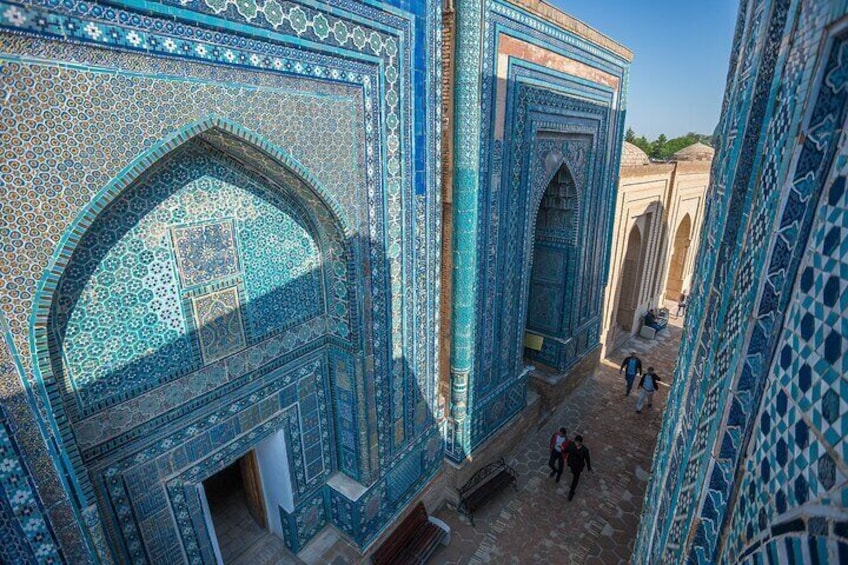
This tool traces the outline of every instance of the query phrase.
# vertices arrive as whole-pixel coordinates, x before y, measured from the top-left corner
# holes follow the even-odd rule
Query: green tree
[[[656,159],[663,159],[663,151],[667,142],[667,138],[664,134],[660,134],[656,140],[651,144],[651,150],[649,156]]]
[[[647,154],[649,154],[651,149],[651,143],[647,140],[645,136],[641,136],[634,139],[631,143],[636,146],[640,148],[641,150]]]
[[[699,142],[712,146],[711,137],[712,136],[690,132],[685,135],[668,140],[664,134],[660,134],[655,141],[650,141],[644,136],[637,137],[632,128],[628,128],[625,137],[626,141],[635,145],[641,149],[653,159],[662,160],[668,160],[677,152],[686,147]]]

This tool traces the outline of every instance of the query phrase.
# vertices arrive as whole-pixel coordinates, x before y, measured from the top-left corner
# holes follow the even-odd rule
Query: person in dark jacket
[[[650,309],[646,314],[644,320],[644,325],[649,327],[653,329],[658,332],[663,329],[663,326],[658,323],[658,318],[655,309]]]
[[[558,431],[553,434],[550,441],[550,456],[548,464],[551,469],[550,477],[556,476],[556,482],[559,482],[564,468],[565,453],[570,443],[567,437],[567,431],[565,427],[561,427]]]
[[[582,435],[576,435],[573,442],[569,445],[566,451],[567,464],[571,470],[573,476],[568,497],[569,502],[573,499],[580,476],[585,466],[590,473],[592,470],[589,451],[583,443],[583,439]]]
[[[636,352],[634,351],[621,363],[620,372],[625,371],[626,391],[625,395],[629,395],[630,393],[636,376],[642,374],[642,367],[641,360],[636,356]]]
[[[659,382],[661,381],[660,377],[655,373],[653,367],[648,367],[647,371],[642,377],[639,383],[638,387],[640,391],[636,406],[636,412],[641,414],[646,398],[648,402],[648,407],[651,407],[653,402],[653,395],[658,389]]]

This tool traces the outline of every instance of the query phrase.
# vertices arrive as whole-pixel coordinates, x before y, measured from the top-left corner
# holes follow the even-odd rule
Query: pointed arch
[[[641,286],[641,261],[643,254],[643,247],[646,242],[638,224],[634,224],[628,235],[626,251],[621,268],[622,273],[618,293],[618,306],[616,310],[616,324],[626,331],[631,331],[633,326],[634,318]]]
[[[579,228],[582,195],[580,187],[578,187],[571,169],[564,155],[558,151],[551,151],[545,158],[543,164],[543,170],[538,178],[543,181],[538,183],[533,187],[529,209],[531,213],[528,224],[529,230],[528,241],[534,241],[536,228],[539,224],[539,214],[546,199],[557,197],[569,201],[569,205],[572,210],[573,231],[575,239],[572,244],[576,246],[576,238]]]
[[[355,232],[353,222],[313,175],[294,158],[259,135],[233,122],[213,115],[183,126],[139,156],[126,167],[91,200],[74,219],[53,255],[37,287],[35,305],[30,324],[30,339],[35,377],[46,409],[42,412],[60,445],[64,473],[72,483],[74,497],[81,508],[94,503],[93,491],[71,419],[80,416],[80,412],[65,400],[71,389],[60,368],[66,361],[62,345],[65,336],[55,333],[64,327],[57,315],[57,300],[74,300],[63,295],[61,285],[70,267],[75,266],[75,255],[87,253],[81,246],[96,225],[119,205],[124,205],[124,197],[151,176],[159,172],[159,166],[189,151],[203,149],[223,156],[236,173],[249,175],[271,189],[270,194],[285,194],[287,198],[270,203],[288,207],[296,224],[300,221],[304,234],[313,234],[322,255],[338,262],[343,272],[328,268],[324,286],[331,289],[322,300],[338,300],[341,306],[333,310],[343,316],[356,315],[348,305],[353,298],[348,287],[344,296],[338,296],[339,280],[350,275],[351,255],[347,242]],[[217,359],[203,350],[203,364]],[[210,312],[222,308],[211,301]],[[183,281],[187,289],[193,281]],[[117,242],[121,236],[119,232],[113,239]],[[215,319],[227,318],[225,312]]]
[[[523,293],[526,309],[522,312],[523,330],[546,338],[564,341],[573,337],[577,317],[575,296],[578,291],[579,279],[579,259],[580,193],[571,170],[560,152],[552,151],[545,157],[543,178],[548,178],[542,189],[535,188],[531,199],[532,222],[528,227],[528,277]],[[534,360],[563,371],[573,357],[560,352],[548,357],[544,351],[535,352],[527,350]]]
[[[562,163],[549,182],[541,198],[537,209],[536,230],[555,231],[568,235],[561,236],[572,246],[576,245],[579,224],[580,204],[579,193],[573,177],[566,164]]]
[[[665,295],[668,300],[679,300],[685,286],[686,270],[692,234],[692,223],[690,215],[687,213],[679,223],[674,235],[668,269],[668,275],[666,280]]]

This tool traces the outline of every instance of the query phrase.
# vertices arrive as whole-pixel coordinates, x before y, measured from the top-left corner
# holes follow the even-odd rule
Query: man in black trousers
[[[592,470],[588,448],[583,443],[583,439],[582,435],[576,435],[573,442],[569,445],[566,451],[567,463],[572,472],[573,476],[568,497],[569,502],[573,499],[575,492],[581,473],[585,467],[590,473]]]

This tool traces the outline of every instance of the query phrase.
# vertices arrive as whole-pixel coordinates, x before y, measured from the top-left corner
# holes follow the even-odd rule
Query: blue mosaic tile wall
[[[0,167],[7,172],[0,226],[4,244],[3,321],[8,347],[2,350],[2,539],[21,540],[2,549],[11,562],[120,562],[214,562],[197,485],[277,431],[285,430],[295,493],[295,517],[285,517],[287,545],[297,552],[325,523],[333,522],[361,545],[375,538],[436,473],[443,449],[435,423],[438,310],[439,221],[439,2],[147,1],[127,2],[0,1],[0,58],[5,120]],[[325,484],[338,471],[367,486],[366,494],[354,503]],[[378,499],[368,514],[360,506]]]
[[[844,243],[846,203],[844,189],[848,152],[846,124],[848,117],[848,5],[843,1],[811,3],[786,0],[753,0],[741,3],[721,121],[703,241],[695,268],[696,278],[679,363],[655,457],[636,548],[636,562],[740,563],[843,562],[848,558],[848,534],[844,517],[848,499],[845,444],[848,388],[848,303],[844,302],[848,248]]]
[[[565,372],[598,347],[602,292],[606,282],[605,260],[608,251],[624,110],[623,100],[629,59],[573,34],[507,2],[471,0],[456,2],[455,144],[459,147],[455,159],[450,424],[447,439],[448,456],[459,462],[495,433],[524,407],[527,383],[523,343],[527,312],[538,312],[543,304],[554,303],[560,308],[559,324],[548,333],[547,346],[537,356],[538,360]],[[534,304],[527,305],[534,263],[552,258],[549,252],[533,258],[537,214],[546,187],[563,166],[573,178],[577,205],[572,232],[548,233],[559,252],[569,246],[569,269],[562,269],[555,282],[540,286],[533,293]],[[506,39],[517,40],[586,66],[579,71],[566,71],[510,56],[506,78],[497,76],[499,51]],[[617,81],[607,85],[590,74],[598,70]],[[503,115],[498,108],[499,92],[503,92]],[[503,135],[495,131],[503,118]]]

